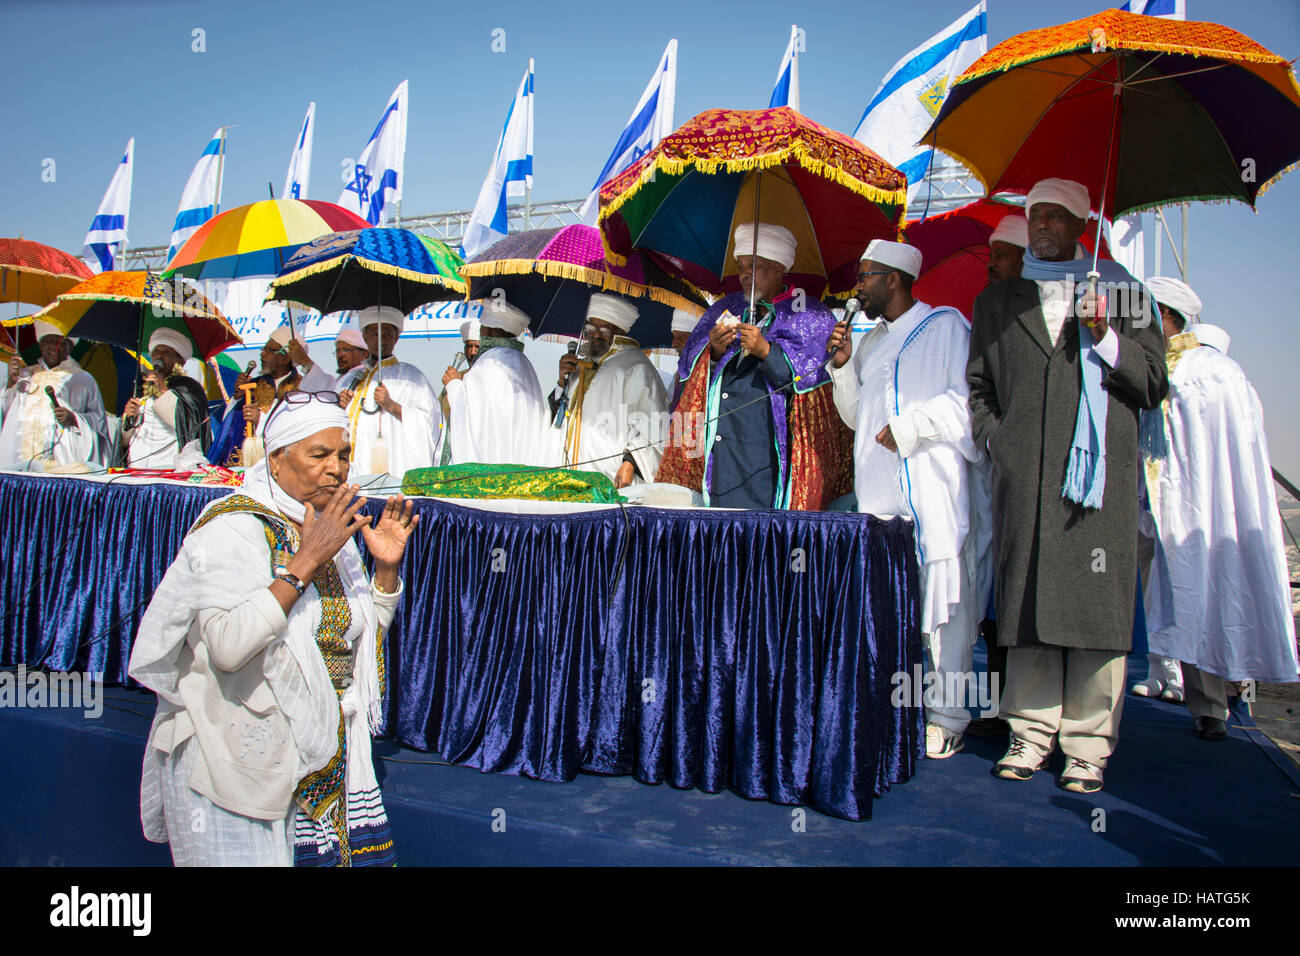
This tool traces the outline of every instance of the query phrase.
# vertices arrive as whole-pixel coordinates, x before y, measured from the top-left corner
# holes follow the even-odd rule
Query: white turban
[[[1199,316],[1203,306],[1201,300],[1189,286],[1177,278],[1161,276],[1146,279],[1145,284],[1159,303],[1177,311],[1187,320],[1194,320]]]
[[[791,231],[779,225],[760,223],[757,228],[757,256],[780,263],[787,271],[794,265],[797,245],[795,237]],[[755,244],[755,223],[746,223],[737,226],[734,235],[735,244],[734,257],[746,256],[754,254]]]
[[[35,332],[37,342],[50,335],[56,335],[64,338],[65,333],[58,327],[50,323],[37,319],[35,322]]]
[[[922,253],[915,247],[907,244],[878,239],[871,242],[862,255],[861,259],[881,264],[908,274],[914,279],[919,277],[921,271]]]
[[[528,315],[520,309],[506,302],[503,298],[493,297],[483,301],[483,310],[480,315],[480,326],[502,329],[517,337],[527,330],[530,320]]]
[[[268,342],[281,349],[287,347],[291,334],[290,326],[286,324],[281,326],[274,330],[269,337]],[[296,328],[292,330],[292,338],[297,341],[306,349],[307,343],[305,337],[302,333],[300,328]]]
[[[156,346],[161,345],[168,346],[178,353],[184,361],[193,357],[193,346],[188,337],[178,331],[164,327],[160,327],[153,332],[148,343],[148,350],[151,354]]]
[[[1024,248],[1028,247],[1027,219],[1023,216],[1018,214],[1008,214],[1002,218],[989,238],[989,244],[998,241],[1004,242]]]
[[[700,318],[685,310],[674,308],[671,326],[671,332],[693,332]]]
[[[590,297],[586,318],[603,320],[619,328],[623,333],[627,333],[635,323],[639,315],[637,308],[629,303],[614,296],[600,293],[593,293]]]
[[[341,326],[335,340],[337,344],[340,342],[351,346],[358,349],[367,350],[368,347],[358,327],[350,323]]]
[[[1228,333],[1218,326],[1207,323],[1197,323],[1192,329],[1198,343],[1210,346],[1227,356],[1230,342],[1230,337]]]
[[[460,329],[460,334],[463,341],[467,342],[480,340],[481,336],[481,322],[477,319],[469,319],[461,324]]]
[[[362,309],[359,313],[359,327],[363,330],[369,326],[381,323],[392,325],[398,329],[399,333],[404,330],[405,316],[399,309],[387,306],[375,306]]]
[[[266,421],[264,436],[265,449],[268,454],[278,449],[286,447],[326,429],[337,427],[348,431],[349,423],[346,413],[337,403],[327,403],[314,398],[302,404],[280,403]]]
[[[1090,203],[1088,190],[1083,184],[1070,180],[1058,178],[1049,178],[1038,181],[1029,191],[1026,202],[1026,211],[1030,210],[1037,203],[1054,203],[1062,206],[1077,218],[1085,220],[1089,219]]]

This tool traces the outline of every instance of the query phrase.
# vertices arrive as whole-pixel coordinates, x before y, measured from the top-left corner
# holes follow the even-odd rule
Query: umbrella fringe
[[[394,276],[423,284],[439,285],[464,294],[468,291],[465,282],[438,274],[420,272],[348,254],[339,257],[305,266],[294,271],[278,277],[271,284],[272,288],[276,289],[307,277],[335,269],[345,260],[350,259],[369,271]]]
[[[1295,170],[1300,167],[1300,162],[1288,165],[1275,174],[1262,184],[1256,194],[1256,199],[1262,196],[1276,184],[1285,175]]]
[[[577,281],[590,285],[599,285],[603,291],[644,298],[700,315],[705,311],[702,306],[672,291],[639,283],[592,268],[552,260],[502,259],[468,265],[462,269],[462,274],[472,278],[535,273],[550,277]]]

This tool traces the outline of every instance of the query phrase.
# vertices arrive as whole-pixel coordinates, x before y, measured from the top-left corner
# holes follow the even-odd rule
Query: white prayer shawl
[[[51,459],[57,463],[84,462],[101,466],[105,463],[108,438],[106,414],[97,383],[71,357],[52,369],[40,361],[31,376],[23,378],[3,393],[3,424],[0,428],[0,467],[13,468],[34,460]],[[76,429],[59,426],[45,389],[48,385],[54,389],[58,402],[76,416]]]
[[[168,469],[174,466],[181,449],[177,446],[174,422],[175,410],[178,399],[171,390],[159,396],[146,398],[140,405],[140,425],[126,437],[128,467],[136,468]]]
[[[562,467],[576,465],[582,470],[598,471],[613,479],[622,464],[624,452],[631,452],[640,476],[634,482],[655,480],[663,450],[662,440],[667,437],[667,407],[669,397],[659,373],[634,340],[618,337],[607,355],[602,357],[583,398],[578,454],[571,462],[565,460],[565,428],[551,429],[556,438],[554,463]],[[575,373],[567,389],[571,403],[580,379]]]
[[[507,347],[494,347],[482,352],[460,380],[451,380],[447,386],[447,398],[450,408],[451,463],[455,464],[478,463],[550,466],[549,411],[540,382],[531,361],[523,352]]]
[[[1239,364],[1204,344],[1183,353],[1169,377],[1169,397],[1164,417],[1169,452],[1153,485],[1148,479],[1152,513],[1158,530],[1156,552],[1146,590],[1150,653],[1186,662],[1226,680],[1295,681],[1297,676],[1296,638],[1284,544],[1259,399]]]
[[[264,628],[280,608],[268,589],[274,578],[262,522],[249,514],[221,515],[187,536],[141,621],[130,659],[129,675],[158,694],[158,706],[146,749],[141,794],[141,816],[146,838],[161,843],[168,838],[162,795],[165,758],[192,736],[201,750],[188,785],[220,807],[255,821],[283,819],[294,811],[292,796],[304,777],[323,768],[337,751],[340,708],[347,736],[346,791],[377,790],[369,739],[380,718],[377,634],[390,624],[399,596],[374,592],[355,542],[350,540],[334,559],[351,610],[351,623],[343,638],[354,652],[353,683],[339,699],[316,641],[323,605],[313,583],[295,603],[272,639],[236,667],[220,668],[219,634],[223,627],[245,623]],[[263,461],[246,473],[244,486],[232,493],[247,495],[268,508],[299,521],[305,508],[274,484]]]
[[[832,371],[835,403],[843,420],[855,429],[855,487],[859,512],[912,518],[915,522],[918,559],[922,569],[922,631],[930,634],[949,620],[952,607],[963,601],[975,602],[977,614],[987,601],[991,577],[988,572],[992,526],[978,517],[990,508],[988,477],[975,471],[989,466],[972,439],[965,372],[969,345],[969,327],[958,311],[919,302],[893,322],[882,321],[858,346],[851,365]],[[964,594],[961,556],[965,540],[975,529],[978,594]],[[889,424],[899,449],[895,454],[876,442],[875,436]]]
[[[344,379],[358,384],[351,389],[357,392],[347,410],[351,424],[353,474],[371,473],[373,445],[381,430],[388,447],[388,473],[399,480],[408,470],[430,467],[434,464],[442,418],[437,395],[425,376],[416,366],[401,362],[394,358],[384,358],[381,380],[393,400],[403,407],[401,420],[381,410],[373,414],[366,413],[376,408],[374,393],[380,383],[375,368],[357,368]]]

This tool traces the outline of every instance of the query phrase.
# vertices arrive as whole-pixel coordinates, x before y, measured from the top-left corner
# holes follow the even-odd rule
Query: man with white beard
[[[539,378],[518,337],[529,327],[529,317],[521,310],[495,298],[485,302],[479,322],[474,323],[474,340],[465,338],[468,359],[470,340],[475,344],[472,366],[464,372],[449,366],[443,376],[449,413],[450,464],[474,463],[548,465],[548,415]]]
[[[584,334],[591,347],[590,358],[580,359],[573,352],[560,358],[558,384],[550,398],[552,413],[558,410],[564,395],[568,398],[559,465],[604,473],[618,489],[637,481],[654,481],[663,448],[654,442],[667,423],[667,398],[662,379],[635,339],[626,336],[637,319],[639,310],[621,298],[596,292],[590,297]]]
[[[38,320],[35,324],[41,356],[36,365],[26,368],[16,353],[9,364],[7,386],[3,395],[3,425],[0,429],[0,468],[21,467],[34,460],[48,460],[61,464],[80,461],[103,466],[108,440],[105,409],[96,382],[69,355],[70,343],[61,330],[49,323]],[[46,388],[53,390],[57,408],[47,392]]]
[[[971,476],[986,460],[972,440],[965,374],[970,334],[966,320],[957,310],[916,301],[910,292],[920,271],[922,255],[914,246],[875,239],[864,252],[855,292],[867,316],[881,321],[853,350],[848,322],[839,322],[829,341],[835,404],[844,422],[855,429],[855,488],[859,511],[883,517],[907,517],[915,522],[916,550],[921,572],[921,630],[945,700],[936,707],[927,702],[926,757],[943,760],[961,750],[970,716],[964,699],[950,699],[947,690],[966,686],[948,676],[972,672],[973,647],[988,598],[987,551],[992,525],[979,519],[989,511],[986,487]]]
[[[360,328],[374,363],[357,368],[340,391],[340,402],[349,417],[353,468],[355,474],[386,473],[399,480],[408,470],[429,467],[435,462],[435,445],[441,419],[436,394],[424,374],[415,366],[399,361],[392,353],[404,326],[405,316],[397,309],[385,306],[364,308],[359,315]]]
[[[1202,323],[1187,325],[1199,316],[1202,302],[1192,289],[1177,278],[1153,277],[1146,283],[1159,305],[1166,340],[1169,393],[1161,413],[1145,412],[1143,428],[1162,427],[1168,451],[1146,463],[1146,485],[1155,529],[1154,555],[1145,589],[1151,655],[1181,662],[1183,688],[1198,738],[1225,740],[1228,711],[1225,681],[1296,682],[1297,674],[1295,631],[1285,551],[1260,401],[1240,366],[1226,354],[1230,337],[1221,329]]]

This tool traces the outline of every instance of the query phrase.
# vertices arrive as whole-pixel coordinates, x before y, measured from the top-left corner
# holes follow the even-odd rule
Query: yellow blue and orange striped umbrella
[[[227,210],[205,223],[185,243],[166,266],[164,277],[179,274],[191,279],[224,279],[277,274],[300,247],[320,237],[339,231],[371,228],[370,224],[353,213],[335,204],[317,200],[264,200]]]

